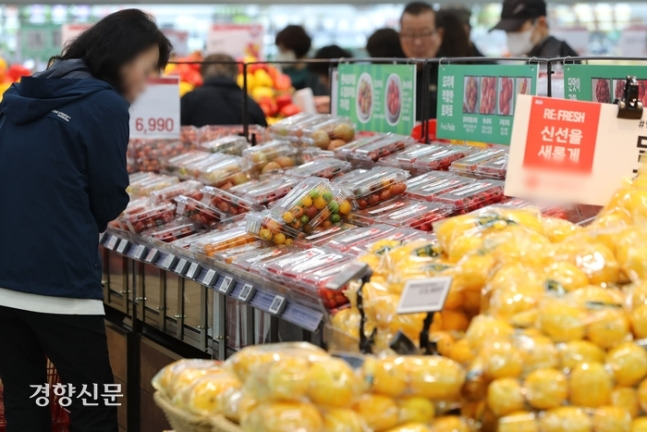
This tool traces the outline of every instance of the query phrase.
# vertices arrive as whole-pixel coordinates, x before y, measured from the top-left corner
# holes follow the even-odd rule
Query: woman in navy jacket
[[[143,91],[148,77],[162,69],[168,61],[171,45],[149,16],[135,8],[107,16],[72,42],[46,71],[22,80],[7,91],[0,106],[0,288],[0,378],[3,384],[7,432],[47,432],[51,431],[48,406],[42,407],[46,377],[45,357],[51,358],[65,385],[65,396],[70,398],[71,432],[117,432],[116,407],[119,390],[114,384],[108,358],[103,313],[100,260],[98,254],[99,233],[125,209],[129,199],[127,192],[126,150],[129,136],[129,104]]]

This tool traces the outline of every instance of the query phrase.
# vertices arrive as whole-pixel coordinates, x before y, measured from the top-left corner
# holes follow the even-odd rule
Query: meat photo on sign
[[[530,93],[529,82],[529,78],[525,77],[521,77],[516,79],[517,83],[517,93],[520,94],[525,95]]]
[[[473,76],[465,76],[464,92],[463,111],[465,113],[476,113],[478,104],[479,93],[478,86],[478,78]]]
[[[497,81],[496,77],[482,77],[481,80],[480,112],[482,114],[494,114],[496,109],[497,90],[496,87]]]
[[[611,87],[609,79],[595,78],[592,81],[593,97],[593,101],[603,103],[608,103],[612,102],[611,97]]]
[[[509,77],[499,77],[499,93],[498,114],[501,115],[507,116],[512,114],[514,110],[514,105],[513,107],[514,100],[513,95],[515,94],[514,89],[514,82],[513,78]]]

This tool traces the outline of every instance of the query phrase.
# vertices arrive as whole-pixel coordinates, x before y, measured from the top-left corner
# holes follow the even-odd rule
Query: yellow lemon
[[[632,423],[631,428],[631,432],[647,432],[647,417],[642,417],[635,419]]]
[[[594,408],[609,404],[612,390],[612,376],[600,363],[592,362],[590,363],[581,363],[571,370],[569,379],[570,389],[570,400],[573,405],[585,407]]]
[[[591,432],[592,422],[590,418],[583,409],[576,407],[559,407],[545,412],[540,419],[540,427],[542,432]]]
[[[606,406],[596,409],[593,418],[593,432],[630,432],[631,428],[632,420],[631,416],[627,410],[622,408]]]
[[[585,326],[587,315],[581,308],[567,304],[565,302],[551,299],[543,302],[540,306],[538,318],[538,323],[541,330],[552,339],[556,342],[566,342],[583,339],[585,335]]]
[[[638,413],[640,409],[637,391],[633,388],[629,387],[617,387],[612,390],[611,396],[611,405],[622,408],[627,409],[633,418],[637,417]]]
[[[485,364],[485,370],[487,374],[491,379],[506,378],[515,378],[520,376],[523,369],[523,358],[521,354],[509,341],[503,340],[497,340],[484,348],[482,354]]]
[[[500,418],[497,423],[497,432],[539,432],[540,430],[534,414],[527,412],[519,412]]]
[[[354,409],[360,416],[371,430],[378,432],[385,431],[397,425],[399,420],[398,406],[392,398],[380,395],[363,394],[355,405]]]
[[[590,314],[590,322],[587,327],[587,331],[588,339],[599,346],[604,349],[608,349],[618,345],[624,341],[629,337],[629,321],[624,310],[614,307],[603,307],[601,310],[597,310]]]
[[[495,416],[500,417],[522,410],[525,402],[523,389],[520,384],[516,379],[508,378],[504,378],[493,381],[488,387],[487,394],[487,404]]]
[[[589,279],[587,275],[574,264],[564,261],[557,261],[548,266],[545,270],[547,280],[556,282],[569,292],[588,285]]]
[[[399,423],[408,423],[412,422],[417,423],[427,423],[433,419],[435,414],[435,409],[433,404],[429,399],[418,397],[409,397],[398,400],[397,402],[399,410]]]
[[[613,371],[615,379],[617,384],[623,386],[631,386],[642,380],[647,374],[647,352],[641,347],[632,342],[624,342],[609,352],[607,356],[607,362]]]
[[[526,396],[528,401],[534,408],[543,410],[557,407],[563,404],[568,395],[568,383],[565,375],[561,372],[554,369],[538,369],[529,374],[524,381],[524,387],[526,391]]]
[[[647,305],[639,305],[633,309],[630,315],[632,329],[635,336],[640,339],[647,338]]]
[[[564,369],[572,369],[580,363],[584,363],[597,362],[602,363],[605,359],[605,352],[596,345],[591,342],[583,340],[576,341],[572,341],[560,347],[559,351],[561,364]]]

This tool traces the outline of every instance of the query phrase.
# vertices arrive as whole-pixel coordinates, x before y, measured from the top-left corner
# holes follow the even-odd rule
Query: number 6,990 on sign
[[[172,132],[174,128],[175,123],[173,118],[161,118],[163,117],[155,118],[156,117],[145,118],[139,117],[135,119],[135,127],[136,131],[144,134],[148,133],[159,132]]]

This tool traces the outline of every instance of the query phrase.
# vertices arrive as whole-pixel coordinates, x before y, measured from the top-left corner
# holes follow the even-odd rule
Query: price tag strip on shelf
[[[178,139],[180,135],[180,110],[179,77],[163,77],[149,80],[146,90],[130,108],[130,138],[159,138]]]
[[[255,287],[251,284],[242,282],[238,284],[243,284],[243,285],[240,291],[237,295],[237,299],[242,302],[247,303],[254,295],[256,291]]]
[[[286,301],[285,297],[278,295],[276,295],[272,301],[268,309],[268,312],[274,315],[279,315],[282,313],[286,306]]]
[[[202,284],[208,287],[212,287],[218,275],[216,271],[212,269],[208,269],[205,273],[202,279]]]
[[[179,258],[175,266],[174,272],[180,275],[184,275],[188,270],[189,266],[189,262],[186,259],[182,258],[180,260]]]
[[[452,277],[437,277],[435,278],[430,278],[409,280],[405,285],[397,310],[397,314],[405,314],[429,312],[436,312],[442,310],[452,282]]]
[[[133,257],[134,258],[138,260],[142,260],[145,258],[146,250],[146,246],[141,244],[135,247],[133,254],[132,253]]]
[[[177,258],[172,254],[165,254],[167,255],[161,257],[159,261],[159,266],[166,270],[170,270],[176,261]]]
[[[114,236],[109,236],[105,244],[105,247],[110,250],[114,250],[117,245],[118,241],[120,240],[118,237]]]

